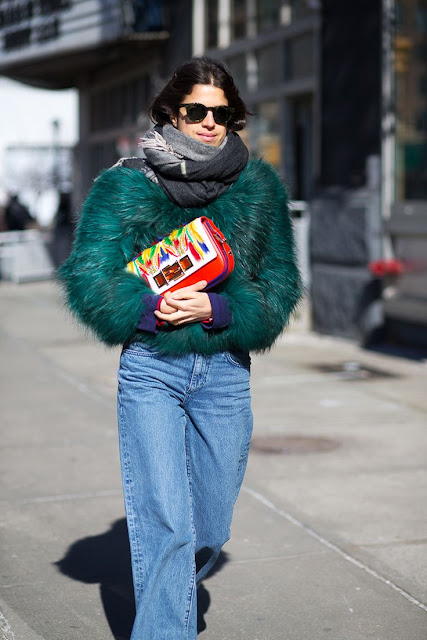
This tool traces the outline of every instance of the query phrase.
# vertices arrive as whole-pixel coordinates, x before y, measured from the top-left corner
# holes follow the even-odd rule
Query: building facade
[[[190,0],[34,0],[4,0],[0,5],[0,73],[14,79],[34,86],[56,89],[75,87],[79,93],[79,141],[76,151],[74,197],[77,208],[100,170],[115,163],[119,156],[135,153],[139,136],[151,126],[145,111],[149,102],[159,85],[177,63],[191,56],[191,20],[182,21],[182,15],[191,16]]]
[[[222,60],[228,65],[247,105],[255,117],[250,117],[244,137],[253,157],[261,156],[273,164],[287,180],[294,200],[309,201],[313,194],[314,177],[320,173],[320,94],[319,89],[320,71],[318,54],[321,23],[320,3],[314,0],[308,2],[251,0],[193,0],[193,25],[201,25],[193,30],[193,55],[206,53]]]
[[[427,130],[426,115],[427,5],[425,0],[360,0],[356,3],[328,0],[193,0],[194,23],[204,27],[193,31],[193,51],[197,54],[206,52],[227,62],[255,118],[249,124],[245,139],[253,156],[263,156],[278,168],[285,180],[300,212],[310,211],[310,284],[313,327],[318,331],[361,339],[367,342],[389,332],[396,338],[427,345]]]

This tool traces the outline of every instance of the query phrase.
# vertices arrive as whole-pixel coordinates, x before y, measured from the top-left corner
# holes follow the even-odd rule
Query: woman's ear
[[[175,116],[170,116],[170,120],[172,125],[176,128],[177,128],[177,117]]]

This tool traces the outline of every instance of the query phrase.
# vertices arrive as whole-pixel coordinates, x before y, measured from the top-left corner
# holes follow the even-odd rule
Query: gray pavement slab
[[[375,638],[379,640],[424,639],[426,630],[425,612],[402,603],[402,596],[391,591],[389,586],[378,582],[364,570],[349,563],[335,552],[264,505],[254,505],[254,500],[243,491],[231,539],[226,548],[232,559],[221,572],[207,581],[207,587],[216,586],[214,601],[208,615],[208,639],[233,640],[248,638],[255,640],[277,640],[348,639]],[[278,529],[288,544],[282,545],[278,539]],[[227,622],[226,630],[220,620],[225,618]],[[245,588],[250,584],[252,589]]]
[[[288,435],[331,438],[338,446],[330,452],[266,454],[252,449],[244,487],[236,507],[231,540],[226,544],[222,566],[206,581],[203,601],[210,600],[205,617],[207,627],[200,637],[209,640],[299,640],[328,639],[427,640],[427,515],[426,511],[427,409],[427,365],[364,351],[351,342],[315,336],[295,326],[268,355],[254,357],[252,380],[255,438]],[[132,597],[116,434],[115,393],[118,349],[105,349],[82,332],[61,309],[58,294],[51,282],[18,285],[0,283],[1,476],[0,505],[1,530],[0,631],[5,640],[127,639],[132,615]],[[356,361],[387,375],[353,382],[330,370],[332,365]]]

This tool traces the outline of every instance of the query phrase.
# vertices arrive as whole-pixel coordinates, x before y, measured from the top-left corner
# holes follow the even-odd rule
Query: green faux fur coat
[[[235,184],[211,204],[199,209],[182,208],[171,202],[158,185],[150,181],[137,169],[114,167],[100,174],[86,200],[78,226],[71,255],[57,273],[65,290],[69,309],[106,345],[117,345],[132,341],[141,341],[154,346],[161,352],[179,355],[195,352],[207,355],[220,351],[230,350],[261,351],[269,348],[285,327],[300,297],[301,285],[296,263],[291,221],[289,215],[287,194],[279,176],[271,166],[262,160],[251,160]],[[159,238],[170,233],[174,229],[201,215],[211,218],[225,235],[234,253],[236,264],[233,273],[214,290],[226,297],[232,314],[230,326],[219,330],[205,330],[200,323],[191,323],[177,327],[165,324],[156,334],[135,330],[144,307],[143,294],[151,292],[145,281],[124,270],[128,261]]]

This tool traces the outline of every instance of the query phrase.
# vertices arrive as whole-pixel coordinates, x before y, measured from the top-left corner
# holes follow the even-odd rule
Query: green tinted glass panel
[[[399,0],[396,9],[396,31],[394,41],[395,67],[396,131],[395,164],[396,173],[395,194],[397,200],[427,199],[427,102],[426,79],[427,41],[427,0]]]

